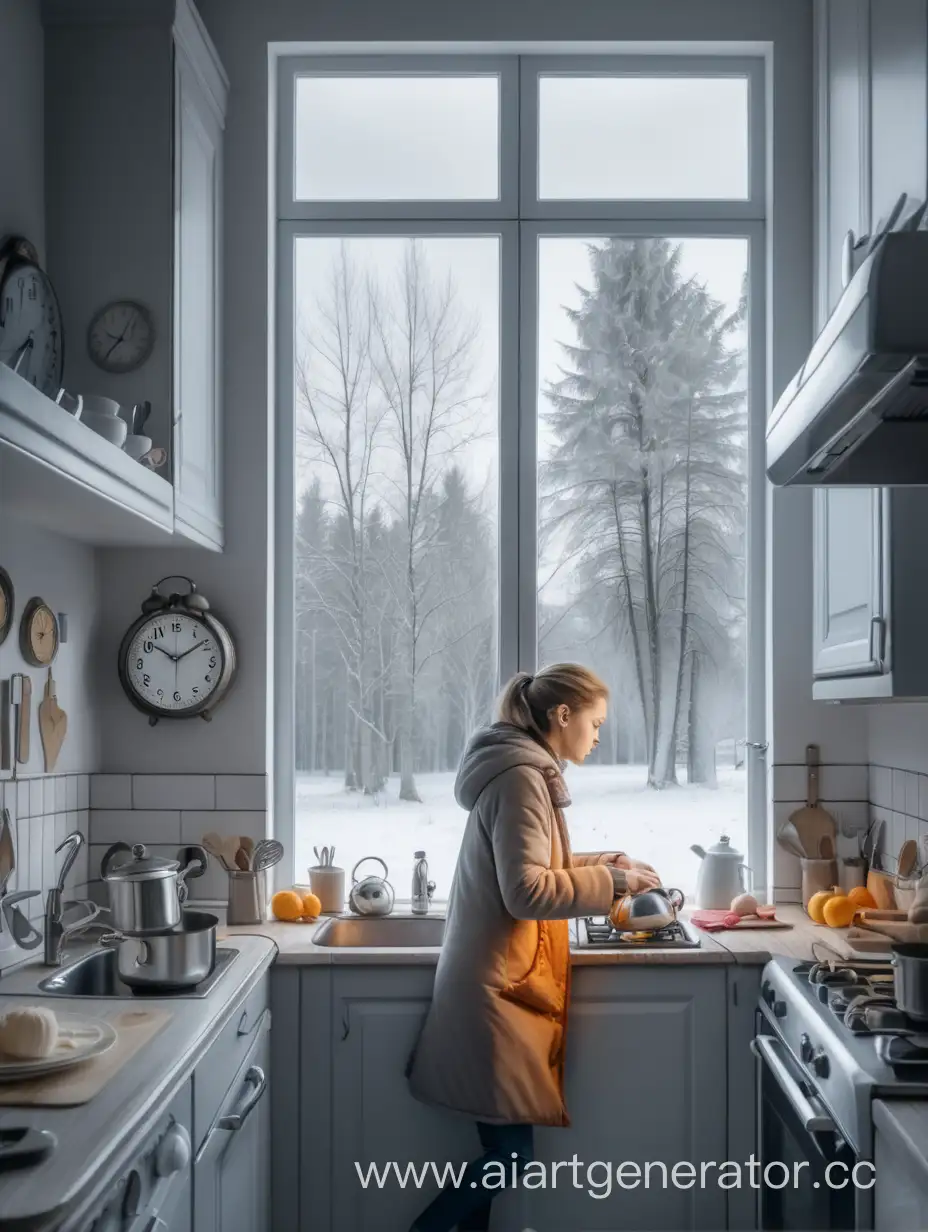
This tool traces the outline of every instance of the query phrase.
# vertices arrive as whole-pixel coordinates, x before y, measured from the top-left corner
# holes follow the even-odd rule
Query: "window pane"
[[[544,76],[539,77],[539,198],[551,200],[744,199],[748,198],[748,87],[747,78],[656,78],[605,76]]]
[[[452,76],[306,76],[297,79],[295,110],[295,195],[298,200],[319,201],[497,200],[499,196],[499,80],[496,75]]]
[[[727,835],[746,853],[745,686],[745,530],[747,470],[747,240],[710,238],[555,238],[541,238],[539,253],[539,490],[538,633],[540,662],[578,660],[592,667],[610,686],[609,719],[585,768],[571,772],[571,832],[577,850],[620,849],[654,864],[667,884],[693,889],[698,863],[688,846]]]
[[[296,873],[302,881],[316,846],[336,844],[338,864],[349,870],[362,857],[375,853],[386,860],[398,897],[408,899],[414,851],[424,847],[442,898],[448,890],[466,817],[451,794],[456,768],[468,735],[488,719],[497,688],[497,532],[499,305],[499,237],[349,237],[300,238],[295,253],[296,569]]]

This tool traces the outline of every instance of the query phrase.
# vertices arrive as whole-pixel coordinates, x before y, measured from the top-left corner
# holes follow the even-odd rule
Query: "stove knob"
[[[816,990],[819,1001],[824,1005],[828,1005],[831,993],[830,985],[825,984],[818,985]]]
[[[785,1018],[787,1014],[788,1010],[786,1001],[779,999],[775,999],[772,1006],[773,1011],[775,1018]]]
[[[820,1078],[828,1078],[830,1071],[830,1064],[827,1056],[823,1050],[820,1050],[813,1055],[811,1062],[811,1067],[815,1075]]]
[[[807,1064],[811,1061],[814,1053],[814,1049],[808,1034],[803,1033],[800,1038],[800,1056],[803,1062]]]
[[[158,1177],[167,1177],[181,1171],[189,1164],[191,1153],[190,1139],[186,1128],[175,1123],[167,1131],[157,1146],[155,1157],[155,1170]]]
[[[140,1208],[141,1194],[141,1179],[137,1170],[133,1169],[128,1175],[122,1205],[122,1212],[124,1220],[133,1220],[138,1214]]]

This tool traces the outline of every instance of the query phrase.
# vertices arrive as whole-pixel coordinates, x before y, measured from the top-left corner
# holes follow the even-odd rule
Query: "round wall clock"
[[[42,269],[34,246],[23,237],[13,236],[0,244],[0,360],[50,398],[55,398],[61,386],[64,351],[64,334],[61,312],[54,289],[47,275]]]
[[[131,372],[143,365],[152,353],[155,337],[154,324],[150,313],[142,304],[128,300],[119,300],[105,305],[93,318],[88,329],[87,347],[90,358],[101,370],[119,374]]]
[[[161,594],[160,587],[169,577],[156,584],[142,606],[142,615],[127,630],[119,649],[118,668],[120,681],[132,705],[147,715],[152,726],[162,718],[183,718],[200,717],[207,721],[232,684],[236,669],[235,646],[229,631],[210,611],[208,603],[189,578],[181,578],[190,588],[187,594]]]
[[[57,618],[45,602],[39,597],[33,597],[28,603],[23,612],[20,625],[20,647],[22,655],[32,666],[41,667],[51,664],[57,654],[59,643],[59,634]]]
[[[14,591],[12,581],[9,575],[4,569],[0,568],[0,645],[4,642],[12,626],[14,609]]]

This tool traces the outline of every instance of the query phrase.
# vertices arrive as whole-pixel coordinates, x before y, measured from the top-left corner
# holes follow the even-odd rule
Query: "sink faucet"
[[[431,899],[436,887],[435,882],[428,880],[428,867],[425,851],[416,851],[414,854],[416,862],[413,873],[411,901],[411,913],[423,915],[428,913]]]
[[[49,890],[46,901],[44,937],[44,962],[46,966],[61,966],[62,954],[65,941],[71,936],[82,931],[100,914],[101,908],[89,900],[78,900],[74,902],[62,902],[65,881],[84,841],[83,836],[78,830],[68,835],[55,850],[56,854],[68,847],[67,853],[63,861],[56,886]],[[90,911],[76,921],[66,926],[62,923],[65,906],[82,905],[89,907]]]

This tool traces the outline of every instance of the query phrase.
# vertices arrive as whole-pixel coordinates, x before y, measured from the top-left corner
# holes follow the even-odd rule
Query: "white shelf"
[[[174,493],[171,483],[131,458],[62,409],[8,367],[0,363],[0,510],[65,536],[100,546],[169,544],[178,541],[174,531]]]

